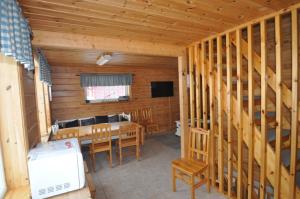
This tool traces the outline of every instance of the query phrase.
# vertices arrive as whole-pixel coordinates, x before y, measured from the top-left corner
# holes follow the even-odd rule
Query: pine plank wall
[[[51,103],[52,116],[52,120],[61,120],[74,119],[100,115],[114,114],[133,111],[140,108],[147,107],[152,107],[153,113],[154,121],[159,123],[159,132],[168,132],[175,129],[175,125],[174,121],[179,120],[179,108],[178,85],[178,72],[177,67],[160,67],[126,66],[52,66],[52,76],[53,84],[52,91],[53,99]],[[131,98],[129,102],[116,102],[92,104],[85,104],[83,91],[80,85],[80,73],[133,73],[133,83],[131,87]],[[168,97],[160,98],[151,98],[151,81],[174,81],[174,96],[169,98]]]

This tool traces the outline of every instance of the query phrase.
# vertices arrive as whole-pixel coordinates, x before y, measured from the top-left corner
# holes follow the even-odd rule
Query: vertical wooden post
[[[209,91],[210,98],[209,96],[210,102],[210,126],[211,134],[210,138],[211,143],[210,144],[211,148],[210,153],[211,151],[210,161],[211,159],[211,177],[213,186],[214,186],[216,181],[215,170],[215,154],[214,136],[215,131],[214,124],[214,113],[215,115],[214,106],[214,86],[215,88],[214,81],[214,71],[213,67],[214,63],[213,50],[213,40],[209,40],[209,89],[210,93]]]
[[[243,153],[242,149],[243,139],[243,112],[243,93],[242,70],[242,66],[241,37],[241,30],[237,28],[236,33],[236,40],[237,46],[236,44],[237,56],[237,107],[238,127],[238,171],[237,194],[237,198],[241,199],[242,197],[242,167]]]
[[[224,170],[223,151],[223,130],[222,111],[222,101],[223,103],[222,96],[222,69],[223,71],[222,64],[222,37],[218,35],[217,40],[217,71],[218,79],[217,77],[218,83],[218,96],[217,94],[218,102],[218,131],[219,135],[218,138],[218,172],[219,186],[219,190],[222,194],[223,193],[224,187]]]
[[[0,129],[0,140],[2,148],[3,162],[5,170],[5,176],[8,190],[18,188],[22,186],[28,186],[29,182],[28,181],[27,158],[29,146],[28,145],[28,137],[26,125],[25,106],[22,70],[24,70],[22,66],[17,63],[14,58],[5,56],[0,54]]]
[[[36,98],[38,114],[39,127],[41,138],[41,139],[43,142],[47,142],[48,140],[48,136],[47,136],[48,132],[47,125],[47,117],[46,110],[45,93],[43,82],[40,81],[39,64],[37,61],[37,59],[34,59],[35,69],[35,74],[34,72],[35,78],[35,84]],[[46,136],[46,139],[43,138],[45,138]]]
[[[46,133],[50,133],[50,129],[48,128],[50,128],[52,124],[51,119],[50,101],[49,92],[49,86],[46,84],[44,84],[44,92],[45,108],[46,116],[47,124],[47,128],[48,132]]]
[[[182,54],[184,55],[178,57],[178,65],[179,85],[179,92],[180,112],[181,133],[181,156],[182,158],[187,157],[188,150],[188,139],[189,135],[188,126],[188,107],[187,86],[187,60],[186,53]]]
[[[196,125],[197,123],[197,128],[200,128],[201,126],[201,103],[200,80],[200,64],[203,58],[201,57],[201,53],[199,52],[199,45],[197,42],[194,47],[194,51],[196,67],[196,73],[195,77],[196,81],[196,116],[197,120]],[[202,50],[202,49],[200,50],[201,52]]]
[[[208,128],[207,119],[207,95],[206,88],[207,82],[206,77],[207,79],[206,73],[205,56],[206,58],[205,47],[205,42],[202,42],[201,47],[202,45],[201,56],[202,60],[201,61],[202,85],[202,101],[203,119],[203,128],[206,129]]]
[[[275,178],[274,193],[275,199],[279,199],[280,198],[280,194],[281,172],[281,149],[282,141],[281,137],[282,127],[282,86],[281,88],[282,80],[282,74],[281,47],[281,22],[280,15],[276,15],[275,18],[275,41],[276,47],[275,45],[276,59],[276,124],[277,122],[276,131],[276,137],[275,158]]]
[[[228,146],[228,156],[227,154],[228,162],[228,197],[231,198],[232,194],[232,116],[232,94],[233,96],[232,89],[232,56],[231,39],[230,32],[226,33],[226,54],[227,82],[227,126]]]
[[[190,113],[191,127],[195,127],[195,97],[194,80],[194,59],[193,53],[194,55],[194,51],[193,47],[189,47],[189,67],[190,85]]]
[[[265,197],[265,193],[266,173],[266,144],[267,122],[267,74],[266,43],[266,24],[265,20],[264,20],[260,22],[261,47],[261,155],[260,176],[260,199],[264,199]]]
[[[248,103],[249,123],[249,127],[250,125],[249,132],[249,140],[248,149],[249,147],[248,154],[248,199],[252,199],[253,197],[252,192],[253,194],[252,188],[253,190],[253,169],[254,155],[253,156],[254,149],[254,140],[253,142],[254,136],[254,92],[253,71],[253,38],[253,33],[252,26],[250,23],[247,28],[248,48]]]
[[[298,34],[297,9],[293,9],[291,12],[292,24],[292,109],[291,130],[291,150],[290,171],[290,178],[291,176],[290,183],[290,198],[295,198],[295,179],[297,159],[297,150],[298,128],[298,102],[299,98],[298,93],[298,72],[299,74],[298,67],[298,41]]]

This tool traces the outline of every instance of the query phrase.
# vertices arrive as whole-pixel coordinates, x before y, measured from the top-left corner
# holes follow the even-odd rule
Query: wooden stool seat
[[[183,159],[180,159],[172,161],[172,166],[180,171],[187,173],[190,175],[194,175],[196,176],[197,174],[202,172],[206,170],[208,166],[205,162],[195,160]]]

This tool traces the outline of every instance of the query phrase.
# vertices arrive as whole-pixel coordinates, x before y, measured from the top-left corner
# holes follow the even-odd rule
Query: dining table
[[[139,134],[141,139],[140,142],[143,146],[144,145],[144,141],[145,135],[144,137],[145,131],[145,127],[137,123],[128,121],[123,121],[121,122],[113,122],[108,124],[111,124],[111,136],[112,140],[117,140],[119,137],[119,130],[121,126],[124,126],[134,124],[138,126],[139,128]],[[94,125],[87,125],[85,126],[71,127],[71,128],[80,130],[79,131],[79,136],[78,138],[81,144],[87,144],[91,143],[92,137],[92,126]],[[56,133],[55,135],[60,133],[61,129],[59,129]],[[55,137],[54,135],[53,137]]]

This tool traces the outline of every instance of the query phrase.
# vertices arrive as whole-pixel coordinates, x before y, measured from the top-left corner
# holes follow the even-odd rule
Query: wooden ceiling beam
[[[150,55],[167,56],[171,56],[176,57],[185,54],[185,47],[181,46],[166,44],[150,42],[140,41],[127,40],[123,39],[117,39],[101,37],[83,35],[68,33],[63,33],[44,31],[33,31],[34,35],[34,38],[32,42],[34,46],[43,47],[50,47],[70,49],[98,49],[103,51],[116,52],[120,52],[138,54]]]

